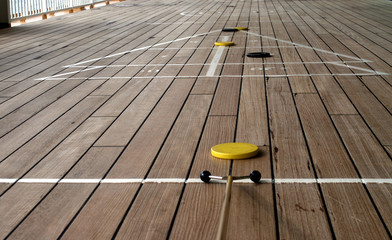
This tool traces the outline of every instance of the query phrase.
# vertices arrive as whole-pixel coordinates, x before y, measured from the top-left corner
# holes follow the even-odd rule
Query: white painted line
[[[45,179],[29,178],[23,178],[19,180],[16,182],[21,183],[56,183],[60,181],[60,179],[55,179],[49,178]]]
[[[162,78],[196,78],[215,77],[219,78],[217,77],[245,78],[243,77],[252,78],[263,78],[264,76],[265,75],[224,75],[204,76],[200,76],[196,75],[194,76],[160,76],[138,77],[131,77],[133,76],[125,77],[88,77],[80,78],[82,77],[68,78],[48,78],[44,79],[47,81],[51,81],[72,80],[100,80],[105,79],[103,80],[110,79],[140,79],[149,78],[153,79]],[[354,74],[349,73],[345,74],[296,74],[270,75],[266,74],[265,76],[270,78],[295,77],[301,77],[324,76],[371,76],[390,75],[388,74],[363,73]]]
[[[221,46],[219,47],[218,47],[216,52],[213,58],[210,66],[206,74],[206,76],[212,76],[214,75],[219,62],[222,55],[224,51],[225,47]],[[229,36],[224,36],[222,39],[223,42],[225,42],[229,40]]]
[[[49,77],[47,77],[36,79],[34,80],[47,80],[49,78],[54,78],[68,75],[75,74],[82,72],[94,70],[99,68],[103,68],[100,66],[91,66],[86,69],[70,72],[65,73],[61,74],[54,75]]]
[[[186,179],[180,178],[148,178],[144,180],[143,183],[185,183],[186,181]]]
[[[103,179],[102,178],[101,183],[142,183],[143,181],[143,179],[138,179],[139,178],[135,179]]]
[[[283,64],[288,65],[293,65],[314,64],[334,64],[355,63],[362,63],[362,61],[348,61],[336,62],[330,61],[332,62],[267,62],[261,63],[263,62],[257,63],[217,63],[218,67],[220,65],[259,65],[279,65]],[[130,67],[152,67],[173,66],[209,66],[213,64],[211,63],[194,63],[184,64],[169,63],[165,64],[135,64],[113,65],[98,65],[93,67],[101,68],[109,68]],[[92,67],[92,66],[81,65],[79,66],[71,66],[68,68],[85,68]],[[370,72],[375,73],[379,73],[372,70],[367,70]],[[347,64],[343,66],[347,67]]]
[[[197,37],[204,36],[208,34],[216,32],[220,32],[222,30],[215,30],[209,32],[198,34],[186,37],[180,38],[173,40],[161,43],[151,45],[134,49],[122,52],[117,53],[102,57],[92,59],[84,61],[69,65],[65,66],[66,67],[78,65],[86,63],[93,62],[103,59],[109,58],[117,56],[122,55],[133,52],[147,49],[152,47],[164,45],[172,43],[189,39]]]
[[[190,178],[186,180],[186,183],[203,183],[203,181],[199,178]]]
[[[362,179],[362,182],[365,184],[373,183],[382,184],[392,184],[392,179],[374,179],[364,178],[366,179]]]
[[[115,179],[117,178],[103,179],[64,179],[42,178],[23,178],[18,180],[13,178],[1,178],[0,183],[51,183],[84,184],[92,183],[96,184],[101,183],[113,184],[128,183],[203,183],[199,178],[191,178],[187,179],[183,178],[149,178],[145,179],[137,178],[123,178]],[[283,178],[271,179],[263,178],[260,183],[292,184],[305,184],[320,183],[318,184],[344,183],[383,184],[392,184],[392,178],[323,178],[319,179],[309,178]],[[243,179],[241,180],[235,180],[236,183],[254,183],[249,179]],[[210,182],[218,182],[223,183],[226,181],[212,180]]]
[[[102,180],[100,179],[62,179],[58,182],[61,183],[98,183]]]
[[[10,178],[0,178],[0,183],[11,183],[11,184],[16,182],[18,179]]]
[[[327,178],[323,179],[317,179],[317,182],[322,184],[323,183],[362,183],[362,179],[345,178],[342,179],[338,178]]]
[[[307,183],[305,184],[313,183],[317,183],[317,179],[307,178],[303,179],[291,178],[284,179],[278,178],[279,179],[275,179],[274,182],[279,184],[288,183]]]
[[[387,74],[387,73],[375,71],[371,69],[369,69],[353,66],[342,63],[337,62],[333,63],[330,63],[337,66],[341,66],[346,67],[351,69],[355,69],[367,72],[374,73],[379,75],[383,75]]]
[[[291,44],[294,46],[296,46],[304,48],[311,49],[316,51],[334,55],[344,57],[361,61],[368,62],[369,60],[364,59],[347,55],[345,54],[336,53],[334,52],[322,49],[316,48],[301,44],[292,42],[290,41],[279,39],[272,37],[255,33],[254,33],[247,31],[240,31],[247,34],[248,34],[257,36],[268,39],[274,40],[285,43]]]

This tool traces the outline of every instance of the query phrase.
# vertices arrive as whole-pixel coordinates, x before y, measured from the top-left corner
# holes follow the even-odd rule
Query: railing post
[[[4,28],[9,27],[11,26],[10,21],[10,7],[9,0],[0,0],[0,28]]]

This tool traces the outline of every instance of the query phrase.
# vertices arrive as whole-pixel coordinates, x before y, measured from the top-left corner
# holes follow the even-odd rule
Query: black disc
[[[238,29],[232,28],[223,28],[222,31],[225,32],[234,32],[238,31]]]
[[[208,183],[210,180],[211,173],[208,171],[206,170],[202,172],[201,171],[200,178],[203,182]]]
[[[254,183],[258,183],[260,181],[261,177],[261,173],[259,171],[255,170],[250,173],[250,178]]]
[[[271,57],[271,54],[267,52],[255,52],[251,53],[248,53],[247,55],[248,57],[257,58]]]

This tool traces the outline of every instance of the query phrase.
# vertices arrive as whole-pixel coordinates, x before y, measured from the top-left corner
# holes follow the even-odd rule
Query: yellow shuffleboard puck
[[[215,42],[215,45],[218,46],[230,46],[234,45],[234,42]]]
[[[236,29],[240,31],[243,30],[248,30],[248,28],[246,27],[233,27],[233,29]]]
[[[219,144],[212,147],[211,150],[211,154],[215,157],[223,159],[243,159],[250,158],[258,154],[258,147],[255,145],[247,143],[222,143],[224,144]]]

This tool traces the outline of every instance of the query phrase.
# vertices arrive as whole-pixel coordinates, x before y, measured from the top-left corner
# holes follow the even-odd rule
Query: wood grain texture
[[[295,104],[287,79],[281,78],[275,78],[268,81],[267,86],[268,90],[269,112],[269,116],[271,136],[271,143],[275,177],[280,178],[310,178],[314,177],[311,160],[307,148],[305,140],[295,106]]]
[[[272,239],[276,238],[275,225],[276,223],[273,209],[272,184],[239,184],[233,183],[232,196],[230,211],[228,230],[227,235],[227,239]]]
[[[319,97],[314,94],[298,94],[295,98],[300,117],[309,146],[310,151],[317,173],[318,177],[326,178],[341,177],[357,177],[354,167],[330,119],[325,110]]]
[[[370,131],[360,117],[356,115],[338,115],[336,116],[332,116],[333,121],[334,121],[353,160],[360,173],[363,178],[391,178],[392,174],[392,163],[389,157],[375,137]]]
[[[392,186],[389,184],[367,184],[367,187],[374,202],[383,219],[383,220],[389,231],[391,231],[392,227],[392,217],[390,213],[392,212],[392,207],[390,203],[390,199],[392,198]]]
[[[211,155],[211,147],[212,147],[218,144],[229,142],[233,142],[234,140],[235,122],[236,118],[229,116],[213,116],[208,118],[196,154],[189,178],[199,178],[201,172],[205,170],[209,171],[214,175],[220,176],[224,176],[228,174],[229,167],[230,165],[230,161],[216,158]]]
[[[345,90],[350,97],[356,107],[365,120],[372,129],[375,134],[379,139],[383,145],[388,145],[392,144],[392,130],[387,126],[391,126],[392,122],[392,117],[390,114],[377,100],[362,83],[359,82],[359,80],[351,77],[346,77],[340,76],[338,80]]]
[[[112,118],[104,118],[92,117],[85,122],[74,132],[68,137],[55,149],[27,174],[26,177],[31,178],[61,178],[85,153],[113,120]],[[72,152],[68,150],[72,148]]]
[[[94,188],[96,184],[62,184],[55,187],[50,193],[17,228],[10,236],[10,238],[19,239],[33,238],[36,239],[51,239],[58,238],[65,227],[72,218],[77,212]]]
[[[66,231],[62,237],[62,239],[95,239],[97,238],[108,239],[113,237],[120,223],[137,191],[139,184],[101,184]]]
[[[4,161],[0,163],[0,174],[1,178],[19,178],[49,153],[73,131],[98,107],[102,104],[106,97],[88,97],[82,101],[58,119],[48,127],[43,130],[31,140],[25,144]]]
[[[102,81],[89,81],[91,82],[86,82],[77,88],[70,92],[68,96],[60,99],[40,113],[35,115],[27,121],[22,124],[17,128],[10,133],[0,139],[0,159],[4,159],[8,155],[17,149],[49,125],[55,120],[66,112],[83,99],[91,92],[100,85],[102,84]],[[101,100],[103,99],[101,96]]]
[[[187,174],[196,151],[197,145],[199,141],[205,121],[206,121],[207,113],[211,103],[212,97],[208,95],[190,95],[186,103],[162,148],[148,176],[150,178],[185,178]]]
[[[149,183],[144,184],[133,205],[129,213],[127,214],[115,239],[163,239],[168,235],[172,219],[174,215],[182,189],[185,185],[181,184],[160,184]]]
[[[356,239],[360,238],[369,239],[388,239],[388,234],[377,214],[364,188],[361,184],[322,184],[321,187],[324,193],[326,205],[328,210],[336,238],[343,239]]]
[[[231,169],[234,176],[248,175],[252,170],[259,170],[265,179],[280,178],[289,182],[283,183],[265,181],[260,184],[233,182],[228,231],[229,239],[389,239],[391,232],[390,184],[326,183],[293,183],[294,179],[356,178],[391,179],[391,145],[392,22],[390,15],[392,5],[383,0],[257,1],[229,0],[211,1],[129,0],[103,7],[0,30],[0,207],[0,238],[25,238],[108,239],[116,238],[183,239],[211,239],[216,238],[218,219],[224,197],[224,184],[193,183],[203,170],[209,170],[213,175],[226,176]],[[226,142],[248,142],[258,145],[260,152],[253,158],[233,161],[214,158],[210,152],[211,146]],[[98,179],[102,178],[135,183],[82,183],[83,179]],[[270,58],[248,58],[246,53],[262,51],[272,53]],[[225,38],[234,42],[235,46],[219,48],[213,44]],[[154,178],[177,178],[178,183],[159,183],[148,181]],[[248,27],[247,31],[223,32],[221,28]],[[18,179],[29,177],[38,182],[21,184]],[[54,182],[50,178],[81,181],[77,183]],[[217,61],[212,78],[206,75]],[[214,59],[219,49],[223,49],[220,60]],[[187,178],[192,180],[184,184],[180,182]]]
[[[276,188],[279,225],[280,238],[285,239],[333,239],[332,233],[327,220],[327,213],[323,206],[318,188],[316,184],[277,184]]]
[[[0,210],[2,214],[0,216],[1,219],[0,224],[1,224],[0,237],[4,239],[18,224],[35,206],[55,184],[33,184],[35,185],[19,183],[14,185],[11,189],[1,196],[0,201]]]
[[[178,212],[175,219],[172,231],[170,235],[170,239],[215,239],[218,228],[218,226],[221,204],[224,198],[225,185],[221,184],[187,184]]]
[[[145,176],[149,168],[161,147],[163,141],[166,137],[182,107],[183,104],[189,93],[194,81],[193,79],[176,79],[154,110],[133,139],[131,143],[124,151],[109,174],[109,177],[141,177]],[[111,137],[116,139],[116,134]]]

